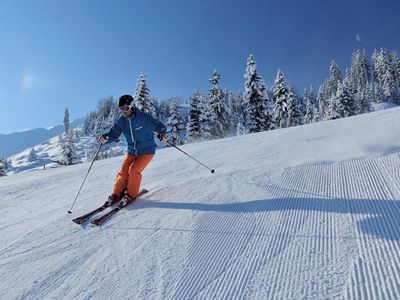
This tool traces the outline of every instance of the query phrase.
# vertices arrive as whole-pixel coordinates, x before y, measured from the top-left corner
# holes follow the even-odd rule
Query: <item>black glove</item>
[[[103,144],[108,143],[106,142],[110,139],[109,138],[106,134],[103,134],[99,136],[98,139],[99,143]]]
[[[158,139],[163,142],[167,142],[168,140],[168,139],[167,135],[160,133],[158,133],[157,136]]]

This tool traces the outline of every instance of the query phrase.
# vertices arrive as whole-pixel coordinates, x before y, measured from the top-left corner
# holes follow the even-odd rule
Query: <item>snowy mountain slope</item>
[[[49,128],[38,128],[17,132],[6,134],[0,134],[0,158],[7,158],[30,147],[34,146],[47,140],[64,132],[64,125],[59,125]],[[70,124],[71,128],[75,128],[79,126],[83,123],[83,118],[74,121]]]
[[[144,173],[143,184],[150,192],[112,218],[103,227],[77,226],[71,219],[101,204],[109,193],[122,156],[96,162],[71,217],[67,213],[88,167],[84,164],[55,169],[33,171],[0,178],[0,299],[41,299],[45,298],[86,299],[289,299],[363,298],[393,299],[400,295],[400,222],[398,217],[400,210],[400,108],[386,110],[350,118],[184,146],[184,150],[216,169],[216,174],[212,174],[174,149],[161,149]]]
[[[34,147],[38,158],[34,161],[29,161],[29,154],[32,148],[25,149],[25,150],[10,157],[12,166],[8,171],[9,174],[13,174],[26,171],[37,170],[44,169],[44,165],[47,168],[59,167],[61,166],[58,162],[62,159],[61,150],[61,146],[58,135]],[[93,146],[93,137],[85,135],[83,135],[78,138],[79,140],[74,139],[74,144],[76,148],[77,160],[81,162],[87,161],[86,153],[89,148]],[[121,141],[117,144],[113,144],[113,151],[117,154],[123,154],[125,149],[125,143]],[[92,158],[88,159],[91,161]]]

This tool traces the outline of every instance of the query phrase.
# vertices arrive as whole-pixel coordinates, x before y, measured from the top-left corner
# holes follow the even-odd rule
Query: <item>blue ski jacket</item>
[[[143,154],[155,154],[156,146],[154,136],[154,132],[161,134],[166,134],[166,126],[148,114],[143,112],[136,108],[135,107],[133,113],[130,117],[126,118],[122,116],[118,119],[106,135],[109,139],[107,143],[119,140],[118,139],[122,132],[125,136],[127,147],[127,152],[136,156]]]

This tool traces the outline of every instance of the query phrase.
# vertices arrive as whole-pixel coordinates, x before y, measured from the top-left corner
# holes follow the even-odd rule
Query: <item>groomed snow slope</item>
[[[71,217],[67,213],[89,165],[85,164],[55,169],[35,171],[0,178],[0,299],[266,299],[295,299],[360,298],[393,299],[400,296],[400,108],[394,108],[351,118],[183,146],[184,150],[215,169],[217,173],[212,174],[174,149],[161,149],[144,173],[143,184],[150,192],[116,215],[100,228],[75,225],[71,219],[103,203],[110,190],[122,157],[96,162]]]

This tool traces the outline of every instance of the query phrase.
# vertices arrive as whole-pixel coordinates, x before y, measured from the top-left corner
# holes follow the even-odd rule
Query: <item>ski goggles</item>
[[[123,112],[128,112],[131,108],[131,106],[129,105],[123,105],[125,106],[120,106],[119,109]]]

